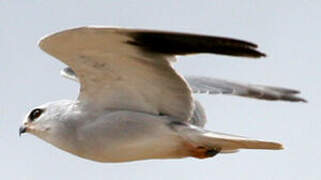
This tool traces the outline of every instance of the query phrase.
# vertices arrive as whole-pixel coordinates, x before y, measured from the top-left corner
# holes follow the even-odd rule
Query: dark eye
[[[29,118],[30,119],[28,120],[33,121],[39,117],[43,112],[43,110],[41,109],[35,109],[30,113]]]

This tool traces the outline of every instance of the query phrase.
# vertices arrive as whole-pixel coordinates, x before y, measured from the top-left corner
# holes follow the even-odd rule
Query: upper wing
[[[79,100],[90,104],[90,106],[99,109],[123,109],[139,111],[155,114],[161,113],[173,116],[185,120],[191,117],[193,109],[193,101],[189,87],[185,82],[183,78],[176,73],[171,66],[170,62],[175,55],[183,55],[191,53],[201,53],[205,52],[236,56],[259,57],[265,55],[255,50],[256,45],[248,42],[224,38],[178,33],[118,28],[96,27],[81,27],[60,32],[47,36],[40,41],[39,46],[49,54],[59,59],[72,68],[77,75],[81,84]]]
[[[284,88],[267,86],[251,84],[244,84],[235,82],[205,77],[189,76],[185,78],[189,85],[191,86],[193,93],[198,93],[221,94],[227,94],[247,97],[259,99],[270,100],[298,101],[306,102],[306,100],[295,95],[299,93],[299,91]]]

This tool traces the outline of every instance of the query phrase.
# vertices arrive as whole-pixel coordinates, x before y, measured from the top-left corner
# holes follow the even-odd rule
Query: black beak
[[[21,136],[21,134],[25,133],[27,131],[27,127],[23,126],[22,125],[19,129],[19,136]]]

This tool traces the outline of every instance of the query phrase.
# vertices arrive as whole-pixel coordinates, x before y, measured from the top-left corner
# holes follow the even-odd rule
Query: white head
[[[62,131],[63,131],[65,125],[64,123],[66,119],[70,118],[69,113],[73,108],[74,102],[67,100],[60,100],[62,101],[57,101],[44,104],[37,107],[32,110],[28,113],[23,121],[23,125],[19,129],[19,133],[20,135],[24,133],[30,133],[48,141],[48,138],[54,137]]]
[[[80,156],[82,149],[81,144],[77,142],[77,126],[80,126],[82,123],[82,119],[88,119],[87,113],[82,113],[82,109],[80,104],[78,101],[62,100],[60,101],[52,102],[41,105],[35,108],[28,113],[23,121],[23,125],[20,127],[19,132],[20,135],[24,133],[30,133],[51,144],[59,148],[72,153]]]

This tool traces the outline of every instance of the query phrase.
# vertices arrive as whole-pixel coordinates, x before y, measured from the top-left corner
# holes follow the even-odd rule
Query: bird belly
[[[182,144],[182,140],[178,137],[174,136],[154,136],[153,134],[149,134],[145,136],[125,139],[121,138],[116,138],[110,139],[109,143],[104,143],[100,144],[96,143],[90,148],[86,148],[86,150],[76,154],[77,155],[82,157],[88,159],[101,162],[123,162],[139,160],[150,159],[180,158],[188,156],[188,153],[184,151]]]
[[[82,146],[77,149],[77,153],[73,153],[82,157],[96,161],[105,162],[121,162],[138,160],[149,159],[180,158],[188,156],[188,152],[183,148],[184,141],[181,136],[180,136],[168,126],[169,120],[163,117],[128,111],[121,111],[119,112],[111,113],[83,127],[79,128],[78,134],[82,134],[77,139]]]

